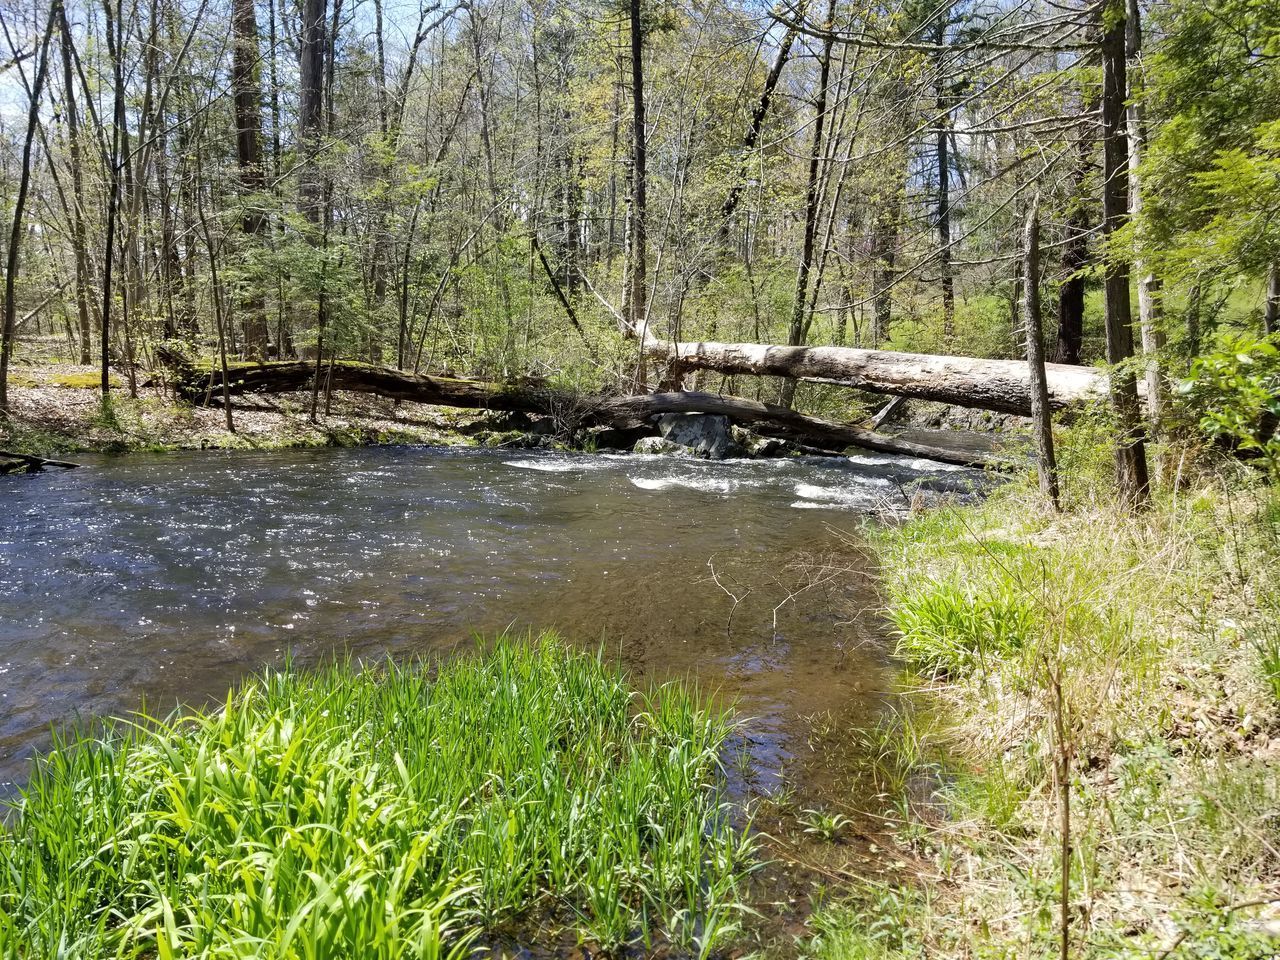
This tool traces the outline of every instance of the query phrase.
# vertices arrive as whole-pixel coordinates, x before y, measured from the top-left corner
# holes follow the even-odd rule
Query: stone
[[[729,419],[723,415],[670,413],[661,415],[657,421],[657,428],[661,438],[669,442],[689,448],[695,456],[716,460],[723,459],[732,454],[734,445],[731,437]]]
[[[734,425],[731,429],[731,439],[748,456],[764,458],[781,457],[797,451],[795,445],[784,439],[760,436],[742,427]]]
[[[636,443],[651,436],[652,430],[648,425],[631,427],[616,427],[600,426],[589,428],[585,433],[584,446],[595,449],[624,450],[632,449]]]
[[[633,448],[633,452],[639,454],[655,454],[690,457],[695,455],[691,448],[656,436],[651,436],[643,438],[636,442]]]

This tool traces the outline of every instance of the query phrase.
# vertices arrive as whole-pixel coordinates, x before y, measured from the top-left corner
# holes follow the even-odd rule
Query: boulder
[[[800,451],[797,446],[789,441],[779,438],[761,436],[739,426],[734,426],[731,430],[732,440],[748,455],[753,457],[768,458],[785,456]]]
[[[651,437],[652,428],[646,425],[627,427],[617,427],[599,426],[590,428],[585,432],[583,445],[589,448],[617,450],[630,450],[640,441],[647,438],[656,439]]]
[[[660,416],[657,421],[658,432],[663,441],[689,448],[695,456],[716,460],[723,459],[736,451],[730,432],[730,420],[724,415],[669,413]]]
[[[656,436],[647,436],[636,442],[633,448],[633,453],[644,454],[658,454],[676,456],[692,457],[696,455],[691,448]]]

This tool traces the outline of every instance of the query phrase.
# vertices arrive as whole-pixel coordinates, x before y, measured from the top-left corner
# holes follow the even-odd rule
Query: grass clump
[[[310,673],[288,670],[246,683],[218,711],[181,714],[162,722],[116,723],[99,737],[70,736],[33,767],[31,779],[0,840],[0,954],[7,957],[440,958],[466,956],[478,937],[572,936],[608,953],[660,939],[703,956],[732,936],[741,913],[738,892],[750,868],[751,844],[728,823],[722,802],[719,754],[732,725],[726,714],[705,710],[681,684],[635,695],[603,661],[543,636],[534,643],[501,639],[490,654],[443,664],[433,680],[425,670],[393,667],[362,673],[345,664]]]

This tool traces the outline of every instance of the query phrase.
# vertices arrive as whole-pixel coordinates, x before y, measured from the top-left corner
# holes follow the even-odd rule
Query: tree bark
[[[80,137],[79,113],[76,101],[71,47],[73,40],[63,4],[57,1],[56,5],[60,38],[60,49],[63,69],[64,97],[68,127],[68,155],[71,168],[72,189],[71,206],[72,219],[71,228],[75,275],[75,293],[80,342],[79,361],[85,366],[92,362],[91,351],[92,329],[90,299],[90,273],[84,211],[83,165]]]
[[[112,60],[114,85],[112,134],[109,167],[110,186],[104,247],[103,294],[100,328],[100,388],[104,403],[109,396],[110,384],[109,376],[111,311],[113,299],[113,265],[115,258],[116,231],[120,204],[122,155],[122,142],[126,139],[125,96],[122,58],[123,32],[122,12],[120,0],[116,0],[116,9],[112,10],[112,0],[104,0],[105,23],[108,41],[108,49]]]
[[[323,189],[317,166],[320,135],[322,126],[325,65],[327,51],[326,28],[327,0],[303,0],[301,33],[298,135],[302,155],[299,177],[299,210],[314,227],[320,224]]]
[[[1085,192],[1092,142],[1089,132],[1092,123],[1087,119],[1081,126],[1077,141],[1078,153],[1073,189],[1066,221],[1066,235],[1062,250],[1061,268],[1065,276],[1058,289],[1057,300],[1057,334],[1052,360],[1057,363],[1077,365],[1081,363],[1084,317],[1085,280],[1081,272],[1087,262],[1089,225]]]
[[[234,35],[232,81],[237,132],[237,154],[240,182],[247,203],[241,225],[242,233],[253,243],[266,233],[267,222],[260,205],[266,182],[263,163],[259,40],[253,0],[233,0],[232,18]],[[266,359],[269,339],[264,296],[256,281],[242,303],[245,354],[251,359]]]
[[[1117,493],[1122,504],[1132,509],[1144,504],[1150,493],[1144,434],[1134,374],[1124,363],[1134,356],[1129,267],[1123,260],[1112,257],[1107,262],[1105,273],[1105,325],[1107,362],[1112,365],[1109,386],[1118,435],[1115,450]],[[1125,56],[1126,22],[1124,0],[1107,0],[1100,9],[1103,32],[1102,50],[1103,70],[1102,116],[1103,136],[1103,238],[1110,239],[1128,221],[1128,153],[1125,137],[1126,60]]]
[[[642,0],[629,0],[631,66],[632,128],[631,200],[628,260],[630,286],[628,299],[629,311],[627,318],[632,335],[644,340],[647,320],[647,234],[646,230],[647,196],[647,145],[643,59],[644,38],[642,16]],[[645,382],[643,352],[638,363],[637,384]]]
[[[943,310],[943,334],[949,350],[954,334],[955,308],[954,282],[951,253],[951,222],[950,183],[951,161],[949,153],[949,140],[951,133],[949,98],[947,94],[943,59],[950,8],[939,11],[934,40],[939,49],[934,61],[936,108],[938,115],[936,135],[937,191],[936,223],[938,238],[938,261]]]
[[[1162,294],[1160,278],[1155,275],[1143,251],[1143,242],[1140,236],[1135,241],[1133,268],[1137,276],[1137,289],[1142,349],[1146,362],[1147,408],[1153,436],[1159,439],[1169,404],[1167,387],[1161,371],[1160,356],[1165,344],[1165,336],[1160,324]],[[1138,0],[1127,0],[1126,48],[1129,91],[1127,109],[1130,217],[1140,218],[1143,208],[1143,192],[1140,170],[1146,139],[1144,111],[1142,100],[1142,30]]]
[[[10,234],[8,244],[4,294],[3,319],[0,325],[0,411],[8,412],[8,369],[13,350],[16,330],[16,283],[20,262],[20,247],[24,229],[25,206],[30,186],[33,144],[40,121],[39,106],[47,72],[48,51],[57,12],[61,5],[61,0],[53,0],[45,30],[40,42],[35,76],[31,91],[18,185],[14,200]]]
[[[687,370],[707,369],[721,373],[788,377],[834,384],[879,393],[1027,416],[1031,413],[1027,365],[1022,361],[919,354],[828,346],[792,347],[745,343],[688,342],[676,343],[650,339],[645,346],[651,358],[661,359]],[[1062,409],[1107,396],[1108,376],[1092,368],[1052,364],[1046,366],[1051,409]]]
[[[1040,491],[1045,500],[1055,511],[1060,508],[1058,475],[1052,436],[1052,423],[1042,337],[1041,304],[1039,292],[1040,278],[1039,199],[1037,195],[1028,215],[1024,233],[1024,304],[1026,353],[1029,371],[1030,403],[1037,454],[1037,468]]]
[[[797,277],[787,344],[794,346],[802,345],[805,339],[809,278],[813,260],[819,205],[820,184],[822,172],[823,137],[827,113],[828,90],[833,42],[831,33],[835,11],[835,0],[829,0],[826,28],[828,32],[822,46],[811,150],[808,167],[802,250]],[[780,404],[788,409],[793,405],[796,380],[789,378],[783,381],[780,392]]]

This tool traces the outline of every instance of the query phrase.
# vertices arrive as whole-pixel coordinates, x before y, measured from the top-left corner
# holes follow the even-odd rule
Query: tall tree
[[[75,294],[79,333],[79,360],[82,365],[91,364],[92,334],[90,294],[90,272],[87,233],[85,225],[86,205],[80,123],[76,94],[76,83],[73,65],[73,40],[64,4],[59,0],[53,4],[57,12],[59,43],[63,72],[63,100],[67,124],[67,148],[71,173],[72,192],[71,201],[71,237],[75,276]]]
[[[952,162],[949,147],[951,137],[950,104],[951,99],[945,47],[952,6],[948,2],[933,13],[936,18],[933,37],[936,48],[934,59],[934,75],[936,122],[935,137],[936,179],[936,223],[938,238],[938,264],[943,310],[943,337],[949,344],[954,336],[955,306],[954,279],[952,263],[951,208],[950,186]]]
[[[1084,330],[1085,282],[1083,271],[1088,262],[1089,218],[1088,211],[1091,200],[1086,191],[1094,140],[1091,132],[1098,109],[1097,105],[1088,109],[1076,135],[1077,159],[1071,183],[1061,256],[1062,280],[1058,288],[1056,334],[1052,362],[1077,365],[1081,363]]]
[[[254,0],[233,0],[232,19],[234,44],[233,51],[232,82],[237,138],[237,158],[244,210],[240,227],[247,240],[254,243],[266,234],[268,223],[261,205],[267,179],[263,163],[260,68],[261,56]],[[241,304],[243,314],[245,353],[252,359],[265,359],[268,348],[268,331],[264,295],[260,285],[255,282]]]
[[[1127,362],[1134,356],[1129,268],[1125,257],[1109,248],[1105,270],[1104,293],[1106,353],[1111,369],[1109,378],[1111,403],[1118,433],[1115,450],[1117,491],[1121,502],[1130,508],[1142,505],[1148,497],[1149,482],[1143,425],[1141,421],[1135,375]],[[1102,233],[1109,242],[1128,220],[1128,156],[1125,113],[1126,81],[1126,13],[1124,0],[1106,0],[1101,7],[1103,80],[1101,107],[1103,139]]]
[[[627,298],[629,313],[626,319],[632,335],[645,339],[648,313],[647,245],[647,138],[645,101],[643,0],[629,0],[628,11],[630,35],[632,119],[631,198],[628,263],[629,289]],[[643,343],[637,381],[644,382]]]
[[[815,111],[806,182],[803,238],[787,341],[789,345],[801,345],[805,339],[809,280],[813,262],[815,241],[817,231],[823,168],[824,134],[828,109],[828,96],[836,0],[829,0],[823,41],[819,58],[819,71],[814,102]],[[788,378],[783,381],[780,393],[780,405],[790,408],[794,401],[796,380]]]
[[[1038,194],[1030,207],[1024,230],[1023,251],[1024,302],[1026,354],[1029,368],[1029,384],[1030,404],[1037,456],[1037,468],[1040,491],[1046,502],[1055,510],[1060,508],[1059,480],[1052,433],[1052,413],[1049,402],[1043,343],[1040,290],[1040,237],[1039,198]]]
[[[16,331],[16,317],[17,279],[20,262],[21,241],[25,230],[25,209],[30,186],[33,161],[33,147],[40,121],[40,102],[47,72],[48,50],[61,0],[53,0],[45,28],[39,39],[35,75],[31,89],[17,190],[14,199],[7,254],[3,315],[0,325],[0,411],[9,412],[8,371],[13,350]]]
[[[1168,392],[1161,369],[1161,356],[1165,340],[1161,325],[1162,284],[1147,256],[1142,241],[1135,245],[1133,267],[1136,277],[1142,350],[1146,361],[1146,395],[1149,420],[1154,436],[1160,436],[1168,403]],[[1126,43],[1128,92],[1127,119],[1129,170],[1130,215],[1141,223],[1144,201],[1142,165],[1146,139],[1142,58],[1143,36],[1139,0],[1127,0]]]

